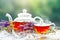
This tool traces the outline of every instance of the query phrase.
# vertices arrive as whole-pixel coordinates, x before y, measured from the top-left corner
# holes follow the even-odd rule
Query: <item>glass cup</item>
[[[34,29],[37,34],[43,33],[47,33],[50,27],[49,25],[45,26],[40,26],[34,25]]]
[[[53,23],[48,23],[44,22],[44,20],[42,18],[38,17],[34,18],[36,19],[37,18],[41,20],[38,22],[35,20],[36,22],[34,25],[34,31],[38,34],[44,34],[45,33],[46,34],[50,28],[52,24],[53,25],[55,26],[55,24]]]

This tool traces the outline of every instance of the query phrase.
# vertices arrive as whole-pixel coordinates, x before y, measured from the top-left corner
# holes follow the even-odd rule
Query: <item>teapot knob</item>
[[[23,9],[23,13],[27,13],[27,10],[25,9]]]

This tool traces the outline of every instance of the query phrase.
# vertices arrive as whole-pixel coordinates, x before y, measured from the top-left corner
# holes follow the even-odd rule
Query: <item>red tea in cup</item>
[[[49,31],[50,25],[46,25],[45,26],[43,25],[39,25],[41,26],[34,25],[34,29],[36,33],[40,34],[43,33],[47,33],[48,29]]]

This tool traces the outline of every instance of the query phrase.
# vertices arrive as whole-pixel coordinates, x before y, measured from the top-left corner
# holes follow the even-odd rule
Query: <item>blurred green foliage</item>
[[[20,0],[0,0],[0,20],[5,19],[6,21],[7,18],[5,16],[6,13],[10,13],[12,15],[13,19],[18,16],[17,15],[20,11],[21,13],[21,10],[25,8],[25,9],[29,10],[27,11],[33,15],[33,17],[37,16],[41,16],[40,17],[48,19],[54,22],[60,22],[60,0],[24,0],[26,1],[22,0],[24,1]]]

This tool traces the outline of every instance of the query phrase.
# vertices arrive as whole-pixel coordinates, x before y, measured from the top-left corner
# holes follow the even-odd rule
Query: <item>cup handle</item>
[[[53,30],[55,30],[55,26],[57,26],[53,23],[50,24],[54,26],[52,29]]]
[[[50,25],[57,26],[53,23],[50,23]]]
[[[35,19],[37,18],[41,20],[38,22],[43,23],[43,19],[41,17],[37,16],[35,18],[34,16],[34,21],[37,22]]]
[[[51,25],[56,26],[54,23],[51,23]]]

